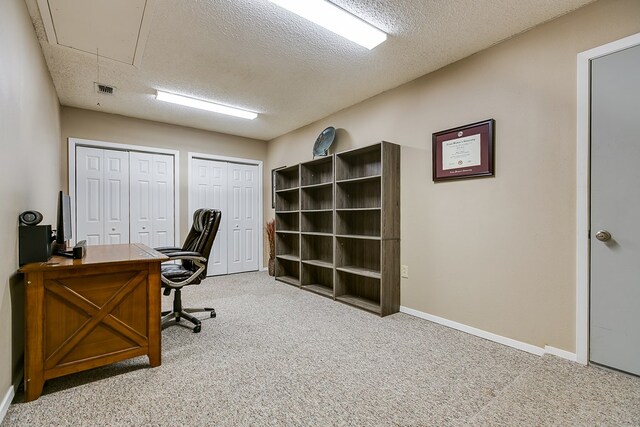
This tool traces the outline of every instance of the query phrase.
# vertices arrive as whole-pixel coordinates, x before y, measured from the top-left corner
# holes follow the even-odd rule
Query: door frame
[[[640,44],[640,33],[632,35],[577,54],[577,150],[576,181],[576,315],[576,361],[584,365],[589,364],[589,330],[590,308],[589,298],[590,284],[590,251],[589,247],[590,205],[590,142],[591,61],[600,57],[633,47]]]
[[[258,251],[259,263],[258,270],[261,271],[265,269],[263,261],[264,255],[263,237],[264,233],[262,231],[264,223],[263,210],[263,195],[264,191],[263,184],[263,161],[252,159],[241,158],[194,152],[188,152],[187,156],[188,180],[188,212],[192,212],[194,202],[191,194],[191,190],[193,186],[192,177],[192,161],[194,158],[208,160],[253,165],[258,166],[258,215],[260,232],[258,237]],[[192,219],[190,217],[187,222],[190,228]]]
[[[77,235],[75,210],[76,192],[76,147],[80,146],[92,148],[105,149],[124,151],[134,151],[155,154],[173,155],[174,159],[174,242],[180,244],[180,193],[179,170],[179,151],[176,150],[117,143],[95,140],[90,140],[70,137],[68,140],[68,189],[71,200],[72,222],[72,230],[73,238],[70,242],[75,243],[75,238]]]

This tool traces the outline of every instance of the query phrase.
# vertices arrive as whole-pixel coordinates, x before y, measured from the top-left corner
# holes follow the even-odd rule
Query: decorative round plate
[[[325,156],[328,154],[328,150],[335,138],[335,134],[336,132],[334,127],[328,127],[322,131],[316,140],[313,149],[313,156]]]

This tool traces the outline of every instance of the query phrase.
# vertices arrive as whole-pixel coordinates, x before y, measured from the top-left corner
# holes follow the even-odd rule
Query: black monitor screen
[[[72,238],[72,230],[71,207],[71,200],[69,195],[65,195],[61,190],[59,194],[58,205],[56,239],[56,243],[63,244]]]

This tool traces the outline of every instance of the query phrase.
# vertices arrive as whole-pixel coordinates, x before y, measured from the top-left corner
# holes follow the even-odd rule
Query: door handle
[[[610,240],[612,236],[611,235],[607,230],[599,230],[595,235],[596,239],[603,242],[606,242]]]

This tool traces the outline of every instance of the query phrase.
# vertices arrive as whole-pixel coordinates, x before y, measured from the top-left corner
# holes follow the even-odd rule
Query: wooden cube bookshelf
[[[369,146],[355,149],[303,163],[276,171],[276,279],[383,316],[399,311],[400,297],[400,147],[387,141]]]

